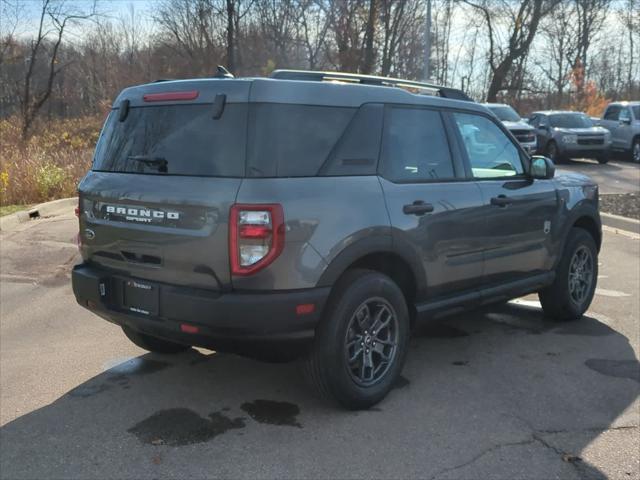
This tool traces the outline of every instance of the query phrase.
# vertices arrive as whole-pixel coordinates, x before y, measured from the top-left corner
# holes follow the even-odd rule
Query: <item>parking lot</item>
[[[120,330],[76,305],[69,282],[69,269],[78,260],[73,240],[78,220],[70,213],[28,222],[1,234],[0,297],[2,321],[0,325],[0,457],[2,478],[164,478],[168,477],[283,478],[528,478],[533,479],[640,478],[640,368],[637,360],[640,350],[640,239],[605,230],[598,289],[590,311],[582,321],[558,325],[544,319],[535,295],[500,306],[418,327],[400,383],[382,403],[370,411],[346,412],[321,402],[308,390],[297,364],[266,364],[239,357],[197,350],[171,357],[148,354],[129,343]],[[613,160],[608,166],[576,161],[559,167],[586,172],[598,180],[604,194],[639,190],[639,166]]]

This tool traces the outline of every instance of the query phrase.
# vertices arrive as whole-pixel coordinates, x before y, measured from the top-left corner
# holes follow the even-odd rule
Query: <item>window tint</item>
[[[613,105],[608,107],[605,113],[604,118],[606,120],[618,120],[619,113],[622,107],[617,105]]]
[[[212,105],[203,105],[178,105],[141,107],[131,108],[124,121],[119,122],[117,109],[112,111],[106,123],[95,152],[93,170],[115,172],[153,174],[169,174],[203,176],[226,176],[239,177],[244,175],[246,118],[248,113],[246,104],[227,104],[221,119],[212,119]]]
[[[329,176],[342,175],[372,175],[376,174],[382,129],[384,108],[382,104],[366,104],[359,108],[346,130],[327,160],[321,168],[319,174]]]
[[[626,108],[624,108],[620,110],[620,111],[618,119],[621,121],[626,120],[630,120],[631,118],[631,114],[630,109]]]
[[[350,108],[264,103],[250,106],[247,169],[247,177],[284,177],[315,176],[342,135],[354,114],[355,109]]]
[[[382,153],[382,172],[384,177],[394,181],[419,181],[445,179],[450,179],[455,177],[453,166],[446,135],[439,112],[432,110],[425,109],[392,107],[388,111]]]
[[[631,107],[634,115],[634,117],[636,120],[640,120],[640,105],[635,106]]]
[[[460,133],[470,161],[474,178],[491,178],[512,176],[525,173],[519,151],[512,141],[498,126],[488,119],[482,116],[471,114],[454,113],[454,118]]]

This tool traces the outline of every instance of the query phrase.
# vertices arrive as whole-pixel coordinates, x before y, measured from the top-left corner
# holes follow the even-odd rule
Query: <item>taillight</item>
[[[252,274],[266,267],[278,257],[284,246],[284,216],[282,206],[278,204],[236,204],[231,207],[229,226],[229,250],[231,269],[232,274],[242,276]]]

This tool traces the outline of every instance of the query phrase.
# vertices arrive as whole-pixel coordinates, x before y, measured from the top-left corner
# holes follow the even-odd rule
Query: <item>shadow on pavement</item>
[[[626,428],[638,419],[625,412],[639,395],[638,362],[627,339],[593,316],[567,325],[546,321],[537,307],[509,304],[418,327],[400,383],[384,402],[368,412],[347,412],[318,401],[304,383],[296,364],[265,364],[232,355],[204,354],[194,350],[175,356],[146,355],[117,361],[104,372],[75,387],[52,403],[12,421],[0,429],[2,478],[71,477],[75,478],[158,477],[245,477],[494,478],[605,478],[605,472],[580,457],[581,451],[602,433],[613,428]],[[568,433],[571,443],[562,441]]]

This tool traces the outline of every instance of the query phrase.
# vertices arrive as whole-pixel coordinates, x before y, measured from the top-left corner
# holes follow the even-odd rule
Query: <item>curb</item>
[[[640,235],[640,220],[635,219],[622,216],[605,213],[601,213],[600,216],[601,216],[602,224],[611,228],[620,230],[635,234],[636,235]]]
[[[0,218],[0,231],[8,231],[12,230],[21,224],[35,218],[51,216],[64,214],[68,211],[71,212],[78,204],[78,197],[67,198],[55,200],[37,205],[28,210],[17,212]]]

